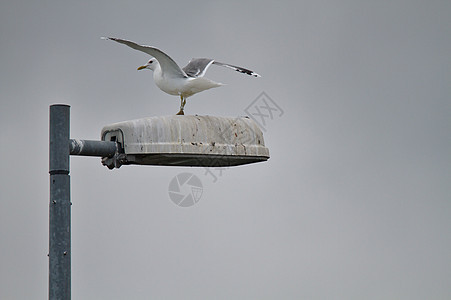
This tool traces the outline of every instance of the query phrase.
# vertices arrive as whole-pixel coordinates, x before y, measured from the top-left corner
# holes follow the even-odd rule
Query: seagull
[[[180,68],[172,58],[162,51],[155,47],[144,45],[140,45],[132,41],[110,37],[102,37],[102,39],[114,41],[125,45],[148,54],[153,57],[144,65],[137,68],[139,70],[148,69],[152,70],[155,84],[163,91],[171,95],[180,95],[181,103],[180,109],[177,115],[184,115],[184,108],[187,98],[197,93],[213,88],[219,87],[224,84],[218,83],[204,77],[207,70],[212,64],[228,68],[236,71],[245,74],[255,77],[261,77],[260,75],[248,69],[224,63],[219,62],[213,59],[205,58],[192,58],[185,67]]]

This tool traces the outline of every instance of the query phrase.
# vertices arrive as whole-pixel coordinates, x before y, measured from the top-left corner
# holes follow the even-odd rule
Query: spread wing
[[[260,75],[250,70],[245,68],[232,65],[219,62],[212,59],[204,58],[194,58],[182,69],[186,74],[191,77],[203,77],[209,67],[213,64],[224,67],[229,68],[241,73],[256,77],[261,77]]]
[[[167,76],[176,77],[187,77],[186,73],[182,70],[172,58],[162,51],[157,48],[150,46],[144,45],[140,45],[134,42],[117,38],[107,37],[101,39],[111,40],[128,46],[136,50],[141,51],[148,54],[157,59],[159,63],[163,73]]]

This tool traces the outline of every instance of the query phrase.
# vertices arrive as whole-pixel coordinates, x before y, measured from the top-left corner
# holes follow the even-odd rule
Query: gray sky
[[[48,270],[48,106],[54,103],[71,104],[71,137],[98,140],[103,125],[143,117],[175,114],[179,106],[179,98],[162,93],[153,83],[151,71],[135,71],[149,56],[99,37],[112,35],[161,48],[183,66],[191,57],[209,57],[250,68],[263,76],[255,79],[220,67],[211,67],[206,76],[228,85],[204,92],[187,99],[186,114],[233,116],[245,115],[244,109],[264,90],[285,112],[266,123],[265,141],[272,157],[268,162],[225,170],[215,183],[204,169],[190,168],[125,166],[113,172],[102,166],[98,158],[71,157],[72,202],[72,295],[74,299],[451,299],[450,105],[451,2],[447,1],[297,1],[283,3],[266,1],[174,2],[124,1],[81,1],[69,3],[58,1],[1,1],[0,6],[0,66],[2,166],[0,182],[0,299],[47,299]],[[205,187],[200,202],[189,208],[181,208],[172,203],[167,192],[170,180],[184,171],[196,174]]]

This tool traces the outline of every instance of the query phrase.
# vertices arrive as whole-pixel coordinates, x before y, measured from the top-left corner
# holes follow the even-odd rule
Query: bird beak
[[[141,70],[146,68],[148,66],[144,65],[139,67],[138,66],[137,70]]]

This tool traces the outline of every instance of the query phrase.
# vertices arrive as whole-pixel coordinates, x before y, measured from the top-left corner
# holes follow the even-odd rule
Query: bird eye
[[[153,60],[151,60],[148,62],[149,64],[153,63]]]

